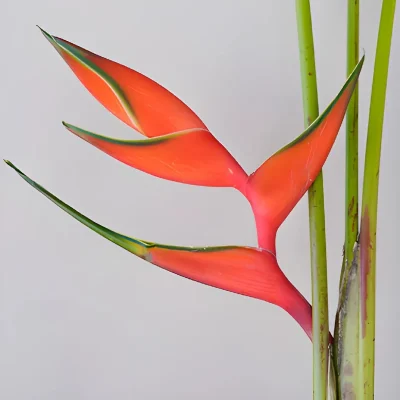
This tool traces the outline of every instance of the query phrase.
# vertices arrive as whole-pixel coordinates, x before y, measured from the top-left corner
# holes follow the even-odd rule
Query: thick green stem
[[[360,237],[360,284],[361,288],[360,299],[361,310],[360,329],[362,336],[360,343],[360,361],[362,375],[361,380],[363,384],[363,399],[372,400],[374,396],[375,335],[375,294],[376,272],[376,235],[379,174],[382,134],[385,105],[387,80],[396,0],[383,0],[375,60],[371,99],[365,160]]]
[[[309,205],[310,238],[311,254],[312,299],[313,345],[313,399],[325,400],[327,396],[328,379],[329,335],[327,273],[324,204],[323,178],[321,173],[310,188],[308,193]],[[317,118],[319,113],[313,38],[311,15],[309,0],[296,0],[296,8],[299,44],[302,88],[305,126],[309,125]]]
[[[350,397],[359,398],[358,392],[360,387],[359,382],[360,375],[358,362],[359,358],[358,346],[359,338],[359,299],[358,295],[359,287],[359,273],[357,259],[358,249],[354,250],[358,237],[358,115],[358,84],[348,105],[346,124],[346,164],[345,213],[345,238],[343,260],[340,282],[339,300],[335,326],[335,355],[338,391],[341,400]],[[347,76],[351,73],[358,62],[359,56],[359,0],[348,0],[347,60]]]

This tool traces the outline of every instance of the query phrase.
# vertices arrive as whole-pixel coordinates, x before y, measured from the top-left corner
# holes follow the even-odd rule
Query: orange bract
[[[259,299],[277,305],[286,311],[295,319],[310,338],[312,337],[311,306],[286,277],[278,265],[275,256],[268,252],[252,248],[241,247],[219,248],[194,252],[183,250],[160,247],[156,247],[149,251],[150,256],[149,261],[169,271],[204,284],[239,294]]]
[[[362,59],[349,78],[340,93],[331,104],[305,132],[291,143],[279,151],[262,164],[249,178],[246,194],[252,206],[256,219],[260,247],[268,249],[275,252],[275,239],[276,231],[311,185],[321,170],[335,141],[346,112],[347,106],[355,87],[363,63]]]
[[[131,141],[113,139],[92,133],[71,125],[64,123],[68,130],[111,156],[128,165],[148,173],[162,178],[189,184],[210,186],[243,188],[247,180],[247,175],[232,156],[228,152],[214,137],[209,131],[202,129],[197,129],[185,131],[152,139]]]
[[[54,203],[77,220],[100,235],[144,260],[171,272],[198,282],[224,290],[262,300],[276,305],[284,309],[298,322],[310,338],[311,336],[311,306],[290,282],[279,267],[275,256],[266,251],[249,247],[229,246],[207,247],[183,247],[164,245],[145,241],[120,234],[95,222],[68,205],[31,179],[11,163],[7,162],[23,179]]]
[[[206,129],[205,125],[194,112],[173,94],[149,78],[127,67],[93,53],[68,41],[50,35],[42,31],[71,68],[81,82],[100,103],[121,120],[147,137],[156,137],[183,130],[198,128]]]
[[[229,291],[260,299],[285,307],[290,300],[290,296],[285,297],[291,286],[277,264],[274,256],[267,252],[251,248],[233,247],[212,251],[200,251],[192,252],[181,250],[172,250],[168,248],[155,248],[150,250],[151,262],[167,270],[208,285],[222,288]]]
[[[66,204],[24,174],[11,163],[7,162],[24,180],[73,217],[97,233],[139,257],[166,270],[210,286],[273,303],[287,311],[300,325],[310,338],[312,333],[311,307],[307,301],[288,280],[279,267],[275,255],[275,237],[278,228],[318,175],[334,143],[359,75],[363,59],[357,66],[334,101],[301,136],[271,157],[253,174],[249,177],[225,148],[208,130],[201,120],[181,101],[171,93],[147,77],[124,66],[90,52],[74,44],[43,32],[87,89],[109,110],[120,119],[150,139],[129,141],[110,138],[92,133],[71,125],[64,124],[71,132],[123,163],[161,178],[192,184],[210,186],[233,187],[241,191],[250,202],[256,219],[259,249],[235,246],[226,246],[202,248],[169,246],[149,242],[119,234],[93,221]]]

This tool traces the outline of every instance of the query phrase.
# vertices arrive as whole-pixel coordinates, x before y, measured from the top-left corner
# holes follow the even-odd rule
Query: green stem
[[[358,162],[358,83],[347,108],[346,129],[346,182],[345,205],[346,214],[345,215],[345,242],[344,251],[345,259],[348,258],[347,267],[351,266],[354,246],[358,237]],[[349,76],[359,61],[359,0],[348,0],[348,20],[347,43],[347,76]],[[342,278],[344,272],[342,270]]]
[[[359,285],[358,256],[358,249],[354,249],[358,236],[358,121],[358,85],[357,85],[348,106],[346,124],[346,154],[345,219],[345,238],[343,260],[340,282],[338,310],[336,315],[335,328],[335,355],[338,391],[341,399],[351,396],[359,399],[359,353],[357,349],[359,340],[359,299],[358,295]],[[359,0],[348,0],[347,58],[347,75],[351,74],[359,59]]]
[[[329,345],[328,299],[325,227],[323,180],[322,171],[308,191],[309,208],[310,238],[311,260],[312,297],[313,347],[313,399],[327,400]],[[311,14],[309,0],[296,0],[296,8],[299,44],[302,88],[305,126],[309,125],[317,118],[319,113],[313,38]]]
[[[363,194],[360,235],[360,276],[361,294],[360,298],[361,308],[360,328],[362,335],[360,343],[360,361],[364,394],[363,399],[372,400],[374,395],[375,336],[375,294],[376,272],[376,238],[379,172],[386,92],[392,34],[395,10],[397,0],[383,0],[376,52],[371,98],[367,140],[364,171]]]

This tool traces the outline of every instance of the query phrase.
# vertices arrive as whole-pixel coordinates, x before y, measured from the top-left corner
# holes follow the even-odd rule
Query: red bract
[[[117,140],[89,132],[64,122],[64,125],[69,131],[118,160],[130,166],[161,178],[184,183],[208,186],[233,187],[243,191],[247,181],[247,175],[236,161],[214,137],[210,132],[204,129],[192,129],[145,140]]]
[[[217,288],[266,301],[279,306],[285,310],[297,320],[309,337],[311,337],[311,308],[309,304],[285,276],[277,264],[276,257],[269,252],[256,248],[233,246],[203,247],[189,247],[162,245],[122,235],[107,228],[95,222],[77,211],[65,203],[27,176],[10,162],[6,161],[24,180],[77,220],[102,236],[139,257],[170,272]]]
[[[345,115],[348,104],[357,82],[363,63],[364,57],[356,67],[335,99],[307,130],[292,142],[276,153],[261,165],[249,178],[246,195],[252,206],[255,215],[259,237],[259,246],[275,252],[275,239],[276,231],[317,177],[323,166],[334,143]]]
[[[135,71],[122,65],[97,55],[72,43],[57,37],[52,36],[42,30],[45,36],[68,64],[81,82],[98,101],[118,118],[139,132],[148,137],[154,137],[189,129],[207,129],[205,125],[193,111],[174,95],[154,81]]]
[[[60,200],[8,162],[26,181],[68,213],[94,231],[136,255],[168,271],[205,284],[272,303],[278,305],[294,317],[311,338],[311,306],[285,276],[279,267],[275,255],[275,236],[278,228],[318,175],[335,140],[361,69],[363,59],[357,66],[338,95],[324,113],[298,138],[271,157],[249,177],[228,151],[209,131],[202,121],[179,99],[160,85],[139,73],[59,38],[54,37],[42,31],[65,60],[79,79],[95,98],[117,117],[142,134],[150,138],[145,140],[121,140],[99,135],[65,123],[68,130],[111,156],[128,165],[164,179],[197,185],[237,188],[249,200],[255,215],[260,249],[234,246],[200,248],[167,246],[131,238],[117,233],[94,222]]]

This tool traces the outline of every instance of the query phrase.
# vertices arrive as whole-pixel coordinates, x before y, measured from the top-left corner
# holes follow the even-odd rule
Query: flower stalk
[[[396,0],[383,0],[376,52],[371,97],[365,160],[360,233],[360,302],[361,310],[360,329],[361,333],[360,350],[361,382],[363,382],[363,399],[372,400],[374,396],[375,337],[375,297],[376,275],[376,248],[377,218],[379,175],[382,135],[383,127],[389,62]]]
[[[323,181],[322,171],[308,190],[311,267],[312,290],[313,354],[313,399],[327,400],[329,345],[329,327],[327,273],[325,221]],[[307,128],[319,115],[315,61],[311,14],[309,0],[296,0],[296,6],[297,22],[300,56],[301,77],[303,98],[304,122]]]
[[[357,242],[359,230],[358,192],[358,87],[357,85],[347,108],[346,129],[346,158],[345,181],[345,239],[343,253],[343,260],[340,281],[338,307],[335,324],[335,338],[334,342],[338,392],[343,400],[347,396],[360,397],[359,353],[358,349],[359,335],[359,274],[358,261],[359,250]],[[347,53],[347,71],[352,71],[358,62],[359,56],[359,0],[348,0]]]

